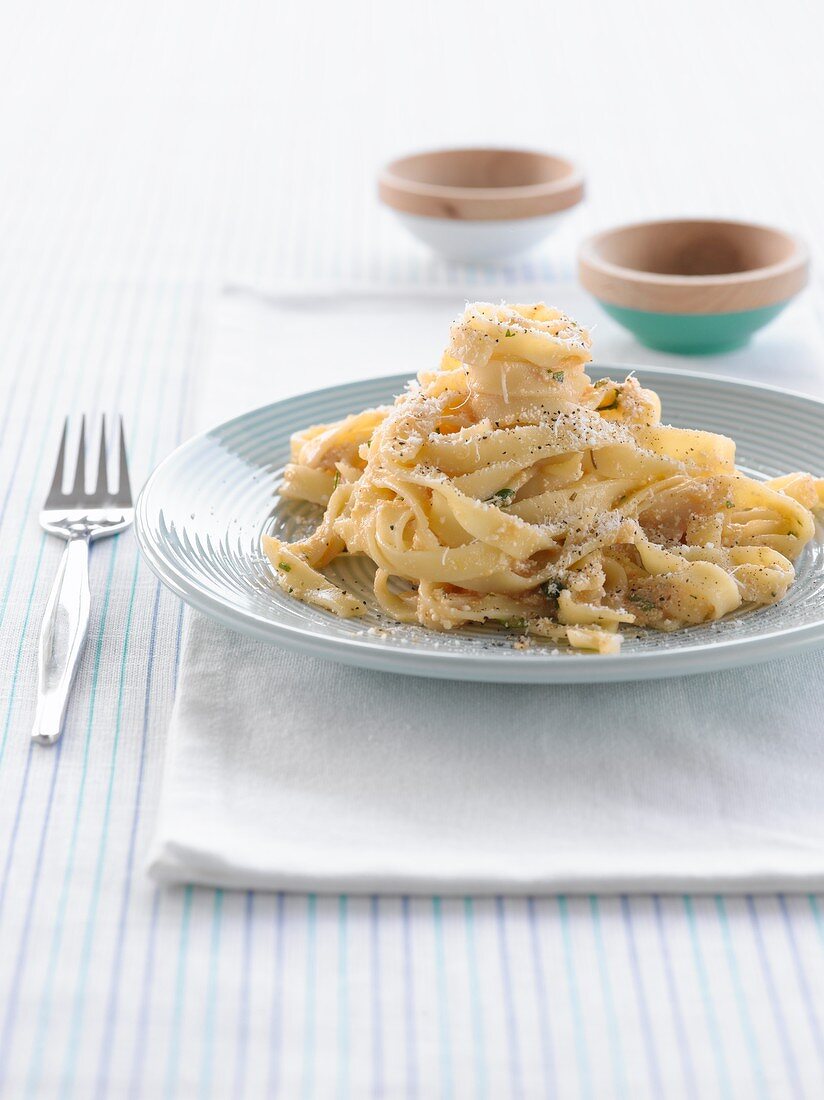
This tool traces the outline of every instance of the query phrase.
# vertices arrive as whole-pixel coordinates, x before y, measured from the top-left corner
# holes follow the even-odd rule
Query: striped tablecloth
[[[586,2],[347,4],[78,1],[70,5],[6,3],[0,10],[0,922],[0,1093],[11,1098],[433,1096],[817,1097],[824,1089],[824,901],[814,897],[428,900],[289,897],[153,888],[142,871],[174,689],[183,612],[139,562],[132,534],[105,541],[92,551],[92,629],[62,742],[53,752],[30,746],[37,630],[61,547],[40,532],[36,520],[65,413],[124,411],[136,484],[185,434],[217,291],[228,282],[263,287],[284,281],[369,280],[412,287],[491,278],[534,282],[537,296],[551,297],[553,280],[571,278],[576,239],[595,226],[649,215],[692,212],[747,216],[795,227],[819,250],[824,238],[820,128],[822,14],[813,4]],[[497,271],[457,270],[420,253],[375,206],[375,165],[396,151],[451,142],[524,144],[566,151],[583,162],[591,182],[589,199],[546,250]],[[822,318],[818,291],[773,331],[776,381],[792,385],[794,361],[811,362],[810,332]]]

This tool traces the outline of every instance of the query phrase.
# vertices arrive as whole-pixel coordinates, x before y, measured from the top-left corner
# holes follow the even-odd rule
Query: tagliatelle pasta
[[[545,305],[494,305],[476,302],[455,321],[439,370],[424,371],[394,403],[294,434],[281,495],[323,506],[324,516],[312,536],[291,545],[267,536],[262,543],[281,587],[295,597],[346,617],[364,613],[366,607],[323,575],[322,569],[341,554],[365,554],[375,563],[375,600],[394,619],[446,631],[471,622],[500,621],[522,633],[601,652],[617,651],[622,623],[668,631],[722,617],[743,605],[761,606],[779,601],[794,579],[793,561],[815,533],[813,510],[824,504],[824,482],[801,472],[760,483],[736,471],[734,441],[717,434],[662,425],[659,397],[634,379],[592,382],[584,370],[590,359],[590,336],[571,319]]]

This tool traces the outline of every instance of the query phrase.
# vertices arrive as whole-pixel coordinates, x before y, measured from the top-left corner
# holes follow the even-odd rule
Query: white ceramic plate
[[[797,564],[797,582],[779,605],[668,635],[650,631],[625,639],[620,655],[604,656],[558,649],[540,642],[523,651],[513,648],[513,635],[489,625],[445,634],[391,623],[376,608],[364,619],[343,620],[290,598],[279,590],[259,545],[262,532],[273,532],[288,538],[320,512],[312,506],[283,502],[276,495],[292,431],[390,401],[402,390],[407,377],[400,375],[342,385],[285,400],[238,417],[182,445],[155,470],[140,495],[135,527],[146,560],[164,584],[195,608],[242,633],[307,653],[373,669],[441,678],[507,682],[597,682],[681,675],[765,660],[824,643],[824,539],[820,530]],[[638,368],[638,379],[661,394],[665,422],[723,433],[738,441],[738,465],[754,477],[768,477],[798,469],[824,474],[824,403],[769,387],[669,369]],[[371,565],[362,558],[334,562],[329,574],[344,579],[348,591],[371,599]],[[592,366],[591,376],[624,377],[628,367]]]

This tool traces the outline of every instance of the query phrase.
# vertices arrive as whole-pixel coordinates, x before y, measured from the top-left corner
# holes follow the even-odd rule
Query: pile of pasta
[[[264,536],[263,544],[280,586],[292,596],[343,616],[362,615],[368,608],[321,572],[340,554],[365,555],[375,564],[374,596],[392,619],[442,630],[493,620],[518,633],[605,653],[617,651],[622,623],[668,631],[720,618],[743,605],[762,606],[781,600],[794,578],[793,561],[816,532],[812,511],[824,504],[824,482],[800,472],[760,483],[736,471],[734,442],[722,435],[662,425],[659,398],[634,378],[591,381],[584,369],[590,360],[590,336],[569,317],[545,305],[497,305],[476,302],[455,321],[439,369],[423,372],[391,406],[370,409],[332,424],[312,426],[294,435],[281,490],[283,497],[317,504],[325,510],[313,535],[293,544]]]

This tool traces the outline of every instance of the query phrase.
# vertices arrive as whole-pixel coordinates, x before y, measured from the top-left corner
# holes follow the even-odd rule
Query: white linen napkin
[[[717,674],[643,683],[541,687],[433,681],[348,668],[250,641],[194,613],[190,615],[149,867],[155,878],[220,886],[334,892],[483,893],[816,890],[824,888],[824,652]],[[448,321],[461,308],[463,291],[413,300],[365,291],[361,294],[287,293],[265,297],[235,292],[224,296],[218,312],[213,351],[200,383],[200,421],[205,425],[271,399],[337,381],[416,368],[436,358]],[[802,303],[783,334],[778,326],[749,351],[700,364],[699,369],[736,373],[819,392],[824,388],[815,324]],[[600,361],[679,362],[669,357],[640,350],[606,321],[596,333]],[[545,294],[586,322],[596,309],[571,288]]]

